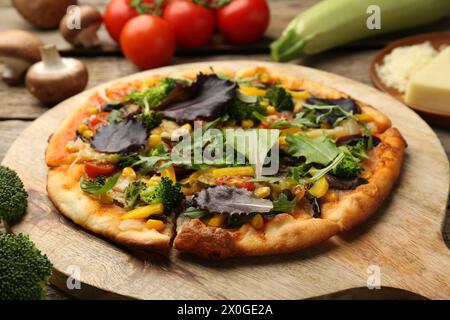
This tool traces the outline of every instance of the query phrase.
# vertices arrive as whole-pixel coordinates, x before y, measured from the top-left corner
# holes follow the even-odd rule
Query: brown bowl
[[[372,82],[376,88],[389,94],[401,102],[407,105],[421,115],[421,117],[431,124],[450,128],[450,112],[446,113],[416,107],[416,106],[406,104],[405,98],[405,94],[393,88],[386,86],[378,76],[375,66],[381,64],[385,56],[391,52],[394,48],[405,46],[409,46],[422,43],[428,41],[434,48],[438,49],[444,45],[450,45],[450,32],[437,32],[435,33],[427,33],[405,38],[392,43],[380,51],[375,57],[372,62],[370,70],[371,78]]]

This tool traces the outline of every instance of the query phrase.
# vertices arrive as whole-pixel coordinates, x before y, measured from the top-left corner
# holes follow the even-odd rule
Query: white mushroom
[[[61,19],[66,13],[67,8],[71,5],[77,5],[77,0],[12,0],[13,5],[24,18],[38,28],[45,29],[52,29],[57,28]]]
[[[40,60],[39,48],[42,44],[40,40],[37,37],[30,33],[25,31],[12,29],[10,30],[0,31],[0,64],[3,64],[2,80],[9,84],[19,84],[23,80],[26,70],[33,64]]]
[[[36,98],[45,103],[52,104],[59,102],[84,90],[88,80],[88,73],[86,68],[83,63],[78,60],[71,58],[62,58],[54,45],[45,45],[40,48],[42,61],[35,64],[30,68],[26,76],[26,87]]]
[[[68,42],[75,46],[80,46],[86,48],[91,48],[100,45],[100,41],[97,35],[97,32],[102,22],[102,17],[99,11],[95,7],[88,5],[84,5],[75,9],[64,16],[60,23],[59,30],[61,34],[65,39]]]

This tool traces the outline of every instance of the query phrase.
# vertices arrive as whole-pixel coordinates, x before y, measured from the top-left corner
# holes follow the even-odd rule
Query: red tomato
[[[106,117],[111,113],[107,112],[100,112],[102,113],[98,113],[93,119],[89,121],[88,125],[89,129],[95,131],[98,124],[102,123],[103,124],[107,124],[108,122],[106,119]]]
[[[255,189],[255,185],[253,182],[247,181],[254,179],[251,177],[243,177],[235,176],[237,177],[231,176],[226,176],[224,177],[218,178],[216,181],[216,185],[221,185],[234,186],[238,188],[243,188],[248,190],[249,191],[254,191]]]
[[[104,13],[104,20],[105,26],[108,32],[113,39],[118,43],[120,39],[120,34],[123,28],[128,21],[132,18],[138,16],[138,12],[130,4],[131,0],[112,0],[107,6]],[[154,0],[143,0],[142,3],[145,4],[149,4],[154,2]]]
[[[265,0],[233,0],[232,2],[218,9],[217,19],[220,32],[227,41],[237,44],[245,44],[253,42],[257,40],[263,36],[269,24],[270,16],[270,10]]]
[[[115,165],[106,163],[100,163],[92,161],[89,161],[84,163],[85,171],[89,177],[94,178],[94,179],[100,176],[109,176],[116,172],[117,171],[117,167]]]
[[[214,31],[214,15],[212,11],[200,5],[184,0],[179,0],[170,3],[166,6],[163,13],[163,17],[172,27],[175,33],[177,44],[182,47],[198,47],[207,44],[212,38]]]
[[[169,24],[158,16],[148,14],[144,14],[134,18],[127,22],[121,33],[120,42],[123,51],[126,57],[141,69],[148,69],[162,66],[169,62],[173,56],[176,48],[176,41],[174,33]]]

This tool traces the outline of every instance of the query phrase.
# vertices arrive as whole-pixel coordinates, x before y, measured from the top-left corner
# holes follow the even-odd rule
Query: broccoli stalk
[[[167,177],[163,177],[158,185],[146,189],[140,193],[140,200],[148,204],[162,203],[164,207],[164,212],[169,212],[180,206],[180,202],[184,197],[181,191],[181,187],[179,183],[174,183]]]
[[[24,214],[26,210],[27,206],[27,201],[28,195],[25,190],[22,182],[16,173],[12,170],[4,166],[0,166],[0,220],[3,220],[9,223],[13,223],[18,221]]]
[[[0,300],[36,300],[45,298],[45,291],[50,279],[52,272],[52,263],[48,260],[47,256],[42,254],[28,237],[24,235],[1,234],[0,237]]]

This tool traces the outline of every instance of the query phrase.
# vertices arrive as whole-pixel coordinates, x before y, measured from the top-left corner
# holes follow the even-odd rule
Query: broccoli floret
[[[292,99],[292,95],[288,92],[282,87],[278,86],[274,86],[266,92],[265,98],[269,99],[270,104],[274,106],[277,110],[278,111],[291,111],[293,110],[294,104]]]
[[[347,179],[356,177],[362,170],[362,166],[358,158],[356,158],[350,154],[346,154],[345,156],[339,164],[333,169],[332,174],[335,176],[339,178]]]
[[[257,123],[261,121],[255,116],[255,112],[262,115],[266,115],[266,108],[262,106],[258,103],[247,103],[236,98],[235,100],[228,109],[228,114],[230,118],[235,120],[239,122],[243,120],[250,119]]]
[[[36,300],[45,298],[45,290],[49,282],[52,272],[52,263],[48,260],[47,256],[42,254],[28,237],[23,235],[4,234],[0,236],[0,300]]]
[[[169,78],[165,78],[160,81],[154,86],[145,90],[141,91],[136,91],[129,94],[125,97],[126,101],[132,102],[142,106],[147,106],[151,109],[157,108],[165,99],[169,94],[176,86],[176,80]]]
[[[9,223],[13,223],[17,221],[24,215],[27,205],[27,201],[28,195],[25,190],[22,182],[16,173],[12,170],[4,166],[0,166],[0,219],[2,219]]]
[[[145,189],[145,185],[142,181],[138,181],[136,182],[130,183],[127,187],[124,192],[125,198],[125,207],[129,209],[133,208],[139,203],[140,197],[141,192]]]
[[[179,183],[173,183],[172,180],[167,177],[163,177],[157,186],[148,188],[142,192],[141,191],[140,197],[142,201],[148,204],[162,203],[164,207],[164,212],[169,212],[180,206],[180,202],[184,197],[181,191],[181,187]]]
[[[159,113],[153,111],[149,111],[151,112],[143,113],[137,116],[138,119],[142,121],[145,127],[149,130],[159,126],[161,123],[163,119],[163,115]]]

